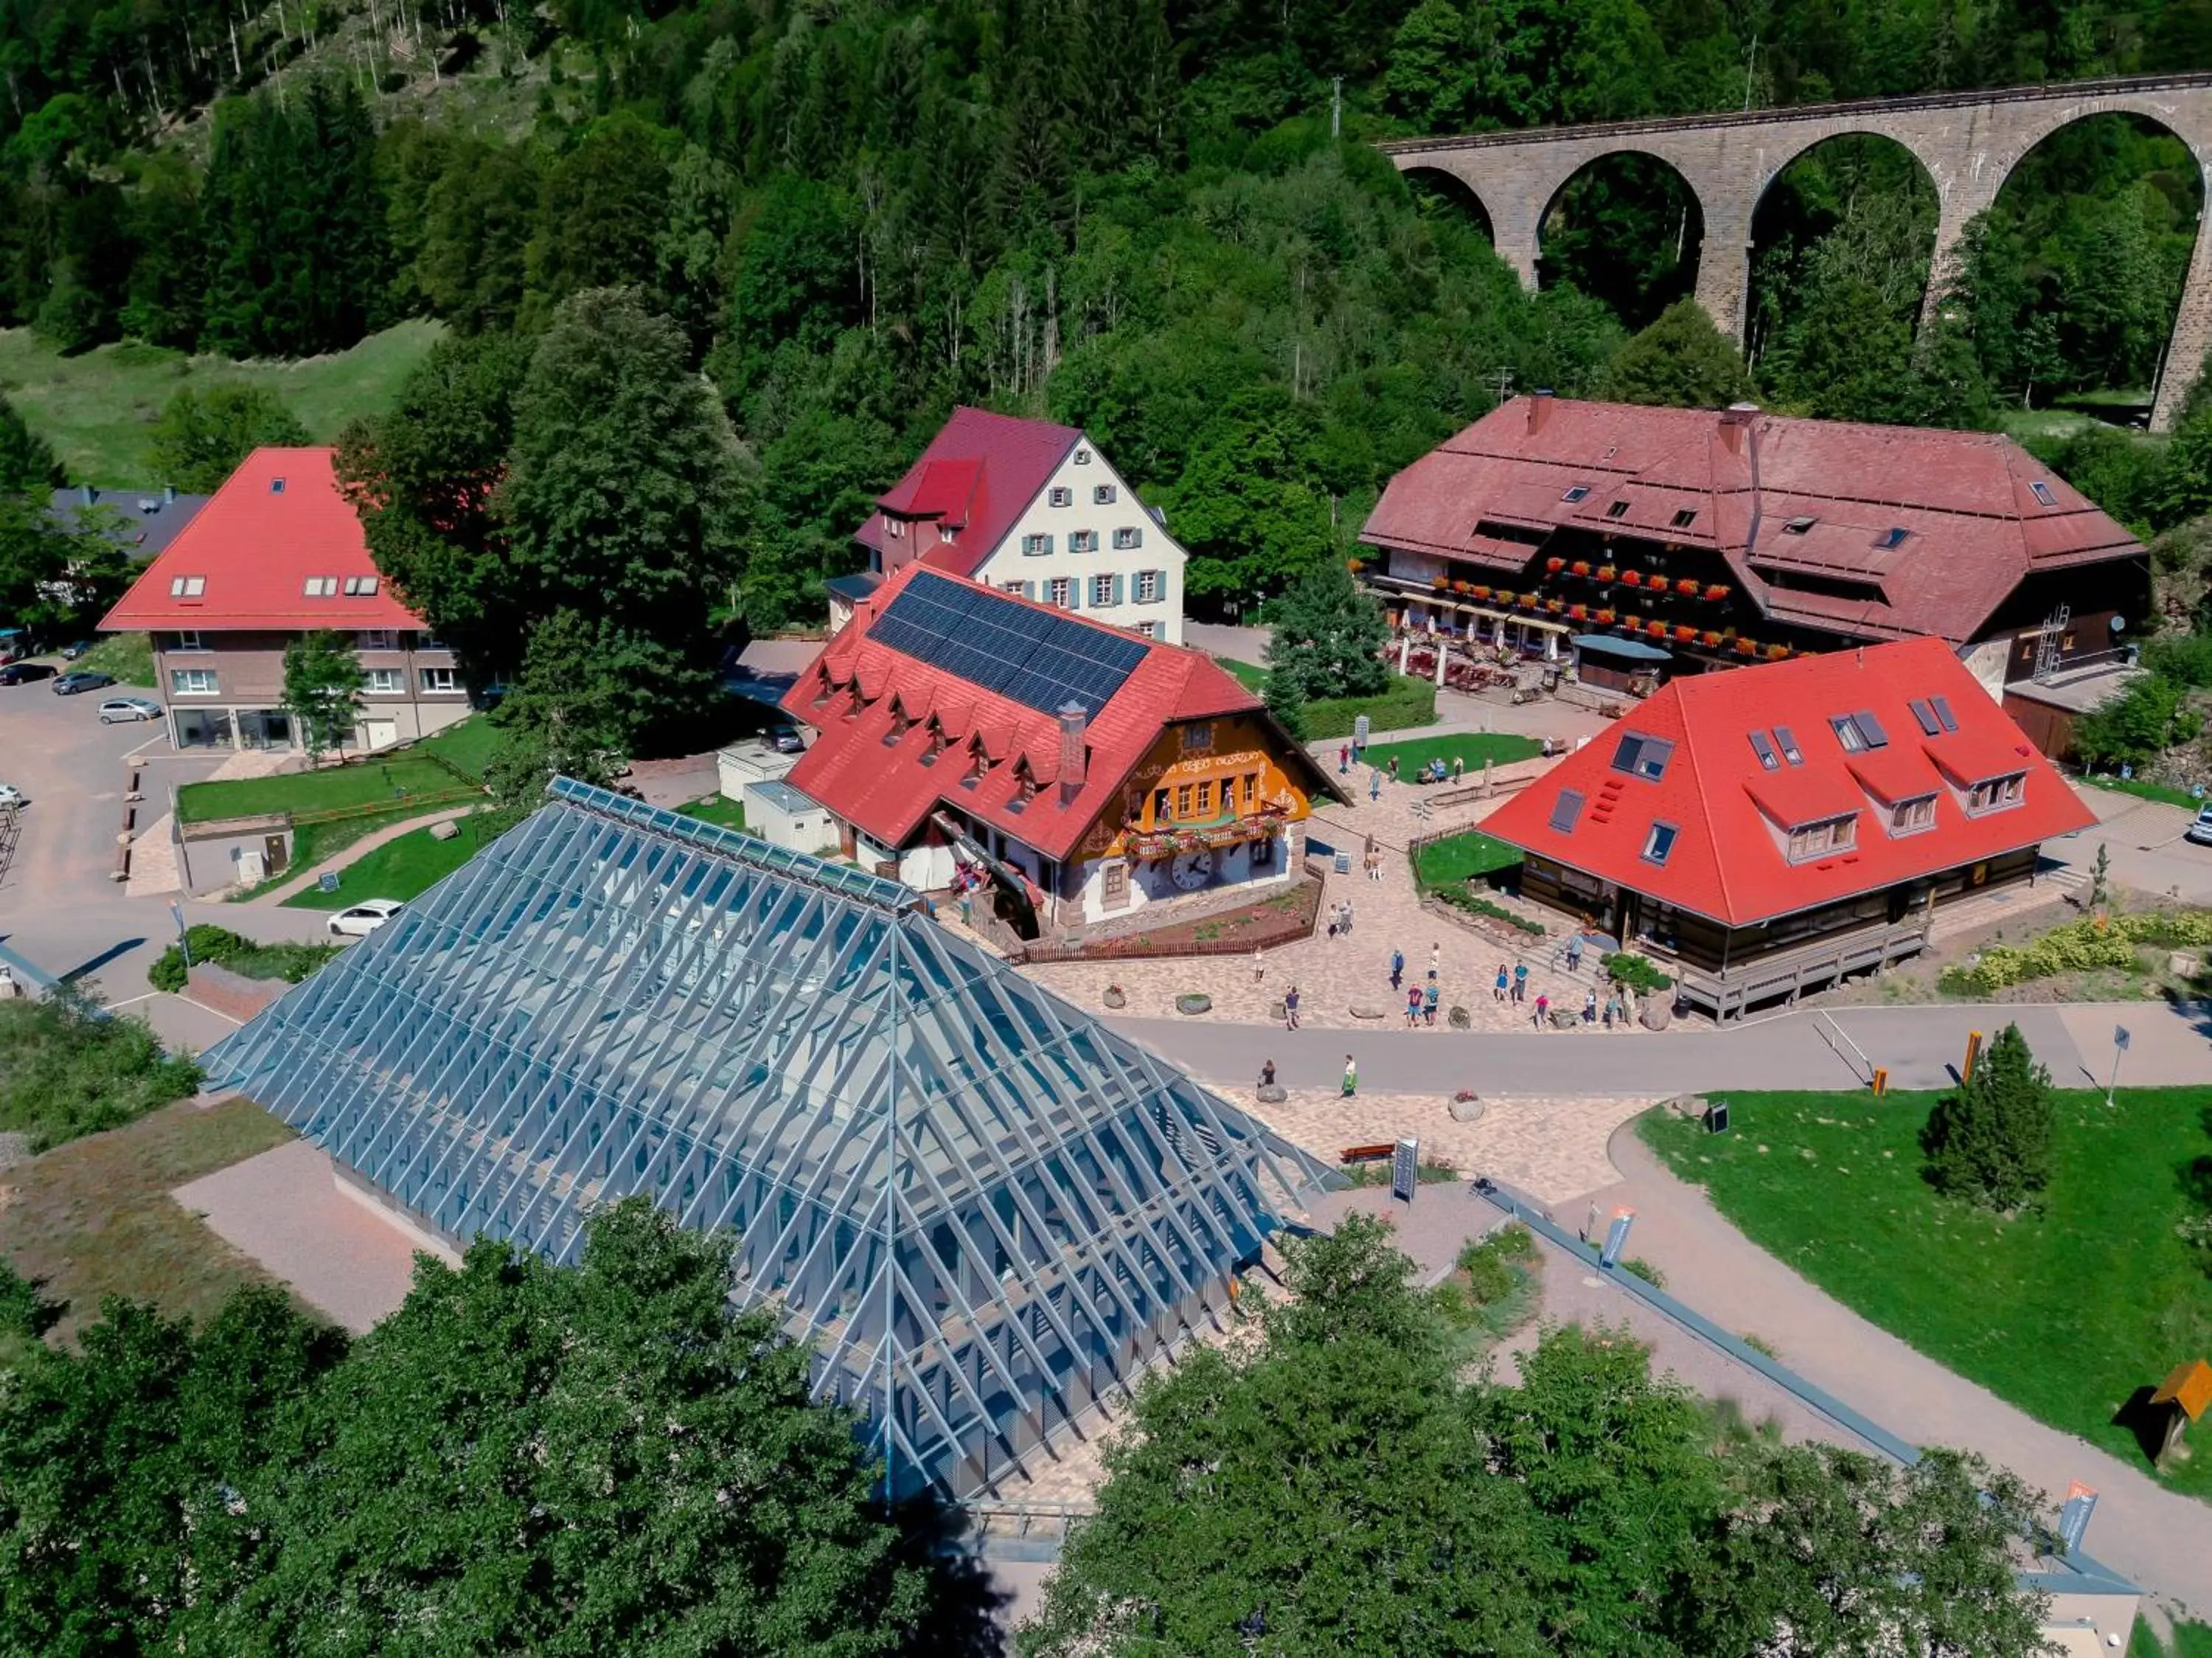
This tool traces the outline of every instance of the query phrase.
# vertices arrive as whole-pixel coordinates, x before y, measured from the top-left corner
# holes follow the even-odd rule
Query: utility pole
[[[1501,407],[1505,399],[1513,378],[1513,371],[1509,368],[1500,369],[1498,374],[1498,389],[1496,406]]]
[[[1343,77],[1340,75],[1333,77],[1331,135],[1333,139],[1340,137],[1341,127],[1341,88]]]

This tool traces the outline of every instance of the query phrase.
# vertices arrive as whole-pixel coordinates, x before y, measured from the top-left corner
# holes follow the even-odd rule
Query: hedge
[[[289,942],[264,945],[216,925],[203,923],[191,927],[186,934],[193,962],[216,963],[249,978],[299,983],[337,953],[338,946]],[[188,972],[180,947],[172,945],[149,967],[148,978],[155,990],[173,993],[184,989]]]
[[[1346,738],[1353,734],[1356,718],[1363,713],[1369,716],[1370,732],[1397,730],[1431,724],[1436,722],[1436,686],[1424,678],[1394,674],[1389,688],[1371,697],[1316,699],[1305,704],[1305,725],[1309,741]]]
[[[2138,946],[2148,945],[2167,948],[2200,948],[2212,943],[2212,911],[2197,910],[2092,917],[2054,929],[2022,946],[1996,944],[1984,948],[1973,966],[1946,968],[1940,979],[1944,987],[1957,992],[1989,994],[2027,980],[2063,972],[2135,966]]]
[[[1547,930],[1540,924],[1490,900],[1456,888],[1444,887],[1437,890],[1434,895],[1443,902],[1468,911],[1504,923],[1522,932],[1538,937],[1545,936]]]
[[[1672,988],[1674,981],[1647,958],[1639,954],[1624,951],[1609,953],[1602,957],[1600,965],[1614,980],[1641,994],[1648,995]]]

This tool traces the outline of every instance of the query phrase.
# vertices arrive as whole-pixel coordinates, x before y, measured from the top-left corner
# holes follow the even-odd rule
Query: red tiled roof
[[[2014,850],[2087,826],[2094,818],[1942,640],[1924,638],[1675,680],[1498,809],[1481,827],[1512,845],[1711,918],[1740,927]],[[1790,864],[1784,852],[1789,829],[1856,810],[1856,847],[1814,863]],[[1959,793],[1969,783],[2017,772],[2026,775],[2021,804],[1969,817]],[[1635,733],[1674,743],[1662,776],[1655,780],[1613,769],[1622,737]],[[1936,791],[1934,827],[1893,838],[1887,804]],[[1832,716],[1871,712],[1888,741],[1881,747],[1848,753],[1831,725]],[[1750,738],[1787,728],[1803,763],[1765,770]],[[1911,701],[1943,697],[1960,729],[1925,737]],[[1679,830],[1663,866],[1643,857],[1655,821]],[[1580,792],[1584,804],[1568,829],[1553,827],[1563,790]]]
[[[1485,521],[1633,535],[1717,550],[1762,612],[1780,620],[1876,639],[1932,635],[1960,643],[1972,637],[2025,577],[2036,571],[2144,555],[2130,533],[2010,439],[1996,435],[1577,401],[1547,396],[1514,399],[1394,477],[1362,531],[1364,542],[1500,567],[1511,548],[1480,527]],[[1769,575],[1796,569],[1863,582],[1866,592],[1838,596],[1772,585]],[[1756,437],[1759,489],[1753,491],[1753,436]],[[1899,546],[1884,546],[1893,528],[1907,533]]]
[[[1085,783],[1063,804],[1060,783],[1060,730],[1056,719],[870,637],[872,626],[921,567],[909,564],[857,604],[853,619],[799,675],[782,702],[787,712],[816,728],[819,735],[786,781],[888,847],[902,847],[940,803],[988,824],[1056,861],[1067,857],[1170,722],[1240,713],[1267,718],[1261,699],[1200,651],[1152,642],[1123,683],[1086,723]],[[1332,780],[1284,735],[1278,763],[1307,769],[1310,790],[1343,798]],[[1001,599],[1127,638],[1120,630],[1006,594]],[[980,742],[994,765],[975,788],[968,788],[969,741]],[[932,716],[951,745],[928,765]],[[1033,798],[1021,802],[1019,771],[1025,770],[1039,785]],[[887,743],[900,715],[911,723],[902,735]]]
[[[966,576],[992,553],[1082,436],[1074,428],[960,406],[897,484],[878,499],[878,509],[855,534],[856,540],[882,554],[886,569],[917,558],[938,569]],[[901,520],[904,533],[894,539],[886,531],[886,515]]]
[[[380,578],[374,594],[347,594],[346,578],[377,578],[359,517],[337,485],[331,448],[260,448],[248,456],[194,518],[154,560],[100,625],[103,631],[183,630],[212,631],[323,629],[349,630],[421,629],[425,625]],[[331,596],[307,596],[308,579],[333,577],[336,588]],[[197,598],[172,591],[183,578],[198,578],[202,589]]]

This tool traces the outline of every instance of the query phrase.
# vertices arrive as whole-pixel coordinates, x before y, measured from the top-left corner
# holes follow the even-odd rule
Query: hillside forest
[[[1548,214],[1541,291],[1528,294],[1492,254],[1478,211],[1369,147],[1382,137],[2195,68],[2212,63],[2212,0],[556,0],[529,10],[494,0],[0,0],[0,318],[76,353],[118,339],[242,359],[329,353],[410,316],[447,326],[403,403],[465,424],[478,479],[503,476],[526,363],[566,303],[594,290],[628,289],[711,384],[740,457],[713,580],[720,606],[757,629],[814,617],[823,576],[852,566],[851,529],[958,401],[1081,424],[1138,484],[1189,551],[1194,612],[1237,615],[1352,540],[1389,475],[1515,388],[1705,403],[1742,395],[1816,415],[2021,428],[2137,527],[2156,529],[2212,504],[2212,437],[2167,446],[2081,421],[2044,425],[2054,405],[2140,405],[2156,374],[2202,205],[2197,169],[2178,139],[2116,116],[2067,129],[2021,166],[1929,327],[1916,328],[1936,218],[1932,186],[1905,154],[1879,139],[1835,140],[1790,167],[1760,209],[1747,361],[1687,307],[1698,229],[1679,179],[1627,157],[1578,174]],[[505,546],[503,524],[465,526],[470,558]],[[364,431],[348,449],[356,465],[392,446]]]

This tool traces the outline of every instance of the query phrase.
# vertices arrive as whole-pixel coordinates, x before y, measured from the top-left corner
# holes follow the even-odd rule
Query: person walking
[[[1571,937],[1565,948],[1565,963],[1570,973],[1578,972],[1583,949],[1583,936],[1578,932]]]
[[[1535,1028],[1540,1032],[1547,1027],[1549,1008],[1549,999],[1547,993],[1540,991],[1534,1003],[1532,1021]]]
[[[1340,745],[1339,755],[1339,766],[1340,775],[1348,775],[1352,759],[1352,751],[1348,743]]]
[[[1382,882],[1382,856],[1375,836],[1371,832],[1365,837],[1364,851],[1364,865],[1370,882]]]
[[[1370,803],[1378,803],[1382,783],[1382,773],[1378,771],[1370,771]]]
[[[1352,930],[1353,916],[1353,902],[1347,898],[1343,903],[1341,908],[1341,929],[1345,936],[1349,936]]]
[[[1402,949],[1394,948],[1391,954],[1389,969],[1389,982],[1394,991],[1402,988],[1402,980],[1405,960]]]
[[[1439,986],[1431,980],[1425,987],[1423,992],[1423,1010],[1426,1027],[1434,1027],[1439,1000]]]
[[[1516,961],[1513,970],[1512,1002],[1517,1005],[1525,1003],[1528,972],[1525,962]]]
[[[1276,1070],[1274,1062],[1270,1058],[1264,1061],[1260,1073],[1259,1086],[1263,1090],[1275,1086]]]
[[[1465,766],[1464,757],[1455,754],[1452,759],[1451,772],[1452,780],[1455,784],[1463,779]]]
[[[1394,754],[1389,761],[1389,774],[1391,782],[1395,783],[1399,781],[1400,765],[1399,758]]]
[[[1598,1011],[1596,990],[1593,987],[1586,990],[1581,1021],[1586,1025],[1595,1022]]]
[[[1497,967],[1493,993],[1494,1000],[1502,1004],[1508,1000],[1510,978],[1507,965],[1501,961]]]
[[[1437,977],[1440,966],[1441,947],[1440,942],[1432,942],[1431,949],[1428,966],[1428,977],[1432,979]]]
[[[1286,991],[1284,1001],[1286,1030],[1294,1031],[1299,1027],[1298,1015],[1300,995],[1297,984],[1294,981]]]
[[[1342,1097],[1349,1099],[1356,1095],[1358,1082],[1356,1064],[1352,1054],[1346,1054],[1341,1088]]]
[[[1327,937],[1333,942],[1338,935],[1340,923],[1340,906],[1333,902],[1329,908],[1327,926]]]
[[[1620,1014],[1620,999],[1617,992],[1609,992],[1603,1005],[1601,1018],[1603,1028],[1610,1032]]]
[[[1419,1023],[1422,1003],[1422,994],[1419,986],[1407,989],[1406,1021],[1408,1027],[1413,1027]]]
[[[1261,948],[1255,944],[1252,957],[1252,966],[1255,984],[1263,982],[1265,971]]]

